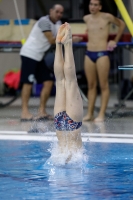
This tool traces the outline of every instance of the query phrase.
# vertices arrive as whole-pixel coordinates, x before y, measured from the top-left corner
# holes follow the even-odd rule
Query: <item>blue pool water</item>
[[[126,144],[94,143],[86,143],[85,145],[86,153],[89,157],[88,161],[85,165],[85,171],[80,168],[53,167],[48,169],[43,168],[44,164],[50,156],[50,152],[47,150],[50,148],[50,144],[46,142],[10,141],[0,141],[0,199],[5,200],[17,200],[21,199],[30,200],[34,199],[41,200],[61,200],[91,200],[118,199],[122,200],[133,199],[133,144]]]

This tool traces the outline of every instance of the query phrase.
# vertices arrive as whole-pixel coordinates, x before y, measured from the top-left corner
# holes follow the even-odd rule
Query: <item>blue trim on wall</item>
[[[10,20],[5,19],[1,19],[0,22],[0,26],[7,25],[11,24],[10,23]]]
[[[24,25],[28,25],[30,21],[30,19],[21,19],[21,24]],[[19,20],[17,19],[15,19],[14,22],[15,25],[19,25]]]

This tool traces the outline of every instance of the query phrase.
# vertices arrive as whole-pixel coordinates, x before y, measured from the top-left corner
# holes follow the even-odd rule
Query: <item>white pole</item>
[[[12,0],[14,1],[14,4],[17,16],[19,22],[20,30],[22,37],[23,40],[25,37],[24,32],[22,26],[21,20],[18,8],[16,0]]]

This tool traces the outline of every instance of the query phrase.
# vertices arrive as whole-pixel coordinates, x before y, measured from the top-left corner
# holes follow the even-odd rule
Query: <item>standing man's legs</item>
[[[46,117],[49,119],[53,119],[53,117],[47,114],[46,109],[46,104],[51,92],[53,84],[53,81],[46,81],[43,83],[43,87],[40,95],[40,105],[38,110],[38,114],[37,118]],[[22,93],[21,91],[22,107],[22,111],[21,118],[22,120],[20,121],[23,121],[23,119],[27,119],[28,120],[33,119],[33,117],[31,113],[30,113],[28,108],[28,104],[30,97],[32,88],[32,84],[23,84]]]
[[[48,69],[45,63],[44,59],[42,59],[39,63],[37,67],[36,68],[35,77],[37,81],[37,83],[43,84],[43,85],[40,95],[40,104],[39,106],[38,113],[35,119],[40,120],[53,120],[53,116],[49,115],[46,111],[46,104],[48,100],[48,99],[50,96],[52,88],[54,81],[54,75],[52,71]]]
[[[46,105],[47,101],[50,96],[51,90],[52,90],[53,82],[54,81],[46,81],[44,82],[43,83],[43,87],[41,91],[40,98],[40,104],[38,112],[38,117],[43,117],[48,116],[49,118],[51,117],[47,114],[46,109]]]
[[[104,56],[98,59],[96,65],[97,63],[97,69],[98,75],[101,91],[101,104],[100,111],[97,118],[93,121],[97,122],[101,122],[104,121],[105,113],[107,106],[109,98],[109,86],[108,79],[110,67],[110,63],[109,58],[108,56]]]
[[[97,92],[97,73],[96,64],[94,62],[93,63],[89,57],[85,56],[85,65],[84,70],[85,68],[85,74],[87,79],[88,85],[88,111],[87,113],[83,119],[83,121],[88,121],[93,120],[93,115],[95,103]]]
[[[47,114],[45,108],[46,110],[46,104],[48,99],[50,95],[54,80],[54,74],[49,70],[47,68],[44,62],[44,59],[41,60],[43,61],[37,61],[27,57],[23,56],[21,56],[22,61],[21,72],[21,81],[20,79],[21,84],[23,84],[21,96],[22,102],[22,106],[21,121],[26,121],[36,119],[53,119],[53,117]],[[34,79],[36,79],[38,83],[43,83],[43,87],[40,96],[40,105],[38,111],[37,117],[35,118],[33,118],[32,114],[29,112],[28,105],[29,100],[31,93],[32,86],[34,81]]]
[[[27,119],[28,120],[32,119],[32,115],[29,111],[28,106],[29,99],[31,94],[32,84],[23,84],[21,95],[22,103],[22,109],[21,116],[21,120],[23,120]]]
[[[35,69],[38,62],[30,58],[23,56],[21,56],[21,72],[20,85],[22,85],[21,98],[22,104],[21,121],[32,120],[33,118],[32,114],[29,111],[28,106],[29,100],[31,93],[32,85],[34,81],[34,79]]]

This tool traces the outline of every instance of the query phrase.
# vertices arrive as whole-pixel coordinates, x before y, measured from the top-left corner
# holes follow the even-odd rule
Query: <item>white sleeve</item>
[[[48,19],[44,18],[40,18],[38,24],[38,25],[42,31],[42,32],[51,31],[51,25]]]

